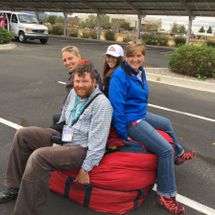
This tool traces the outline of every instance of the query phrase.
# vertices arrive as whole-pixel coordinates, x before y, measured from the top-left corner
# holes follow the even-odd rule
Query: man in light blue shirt
[[[80,64],[74,74],[73,80],[74,88],[67,97],[62,110],[60,121],[64,126],[62,132],[62,146],[57,147],[53,147],[52,136],[59,133],[55,130],[50,128],[28,127],[20,129],[15,134],[10,155],[5,177],[5,183],[6,189],[0,193],[0,204],[17,198],[13,215],[24,215],[41,214],[43,206],[46,202],[49,183],[50,173],[55,170],[62,171],[68,171],[74,169],[81,168],[76,179],[79,183],[86,184],[90,183],[89,172],[93,167],[97,166],[104,155],[112,116],[112,108],[110,103],[107,98],[103,95],[96,84],[92,63],[86,60]]]

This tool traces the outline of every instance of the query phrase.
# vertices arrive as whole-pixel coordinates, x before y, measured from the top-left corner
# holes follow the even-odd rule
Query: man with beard
[[[109,101],[100,91],[96,81],[92,63],[84,60],[84,64],[79,64],[78,68],[74,71],[73,83],[74,87],[70,92],[64,104],[59,123],[64,124],[62,131],[62,146],[57,147],[53,147],[52,136],[60,133],[52,128],[29,127],[22,128],[17,131],[14,137],[11,151],[5,177],[5,183],[6,189],[0,193],[0,203],[7,202],[17,198],[13,215],[29,215],[36,214],[38,215],[42,213],[42,209],[46,202],[49,184],[50,173],[55,170],[60,171],[68,171],[74,169],[81,168],[76,179],[79,183],[85,184],[89,184],[90,180],[88,172],[94,167],[98,165],[104,154],[112,116],[112,108]]]

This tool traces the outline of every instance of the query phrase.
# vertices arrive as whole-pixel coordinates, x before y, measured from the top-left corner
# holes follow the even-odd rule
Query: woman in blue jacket
[[[113,118],[113,125],[119,135],[124,139],[129,140],[130,138],[143,143],[147,148],[149,150],[158,156],[157,181],[157,188],[158,198],[160,202],[170,213],[181,214],[185,213],[185,209],[184,206],[178,203],[175,198],[176,194],[176,184],[175,179],[174,164],[180,164],[187,160],[194,158],[196,156],[196,152],[192,152],[184,151],[176,136],[170,120],[162,116],[151,113],[147,110],[148,102],[148,86],[145,72],[142,66],[144,62],[145,52],[145,45],[140,41],[132,41],[127,46],[125,51],[126,61],[122,62],[120,66],[116,69],[111,78],[109,89],[109,98],[114,109]],[[167,132],[174,140],[174,149],[157,131],[157,129]]]

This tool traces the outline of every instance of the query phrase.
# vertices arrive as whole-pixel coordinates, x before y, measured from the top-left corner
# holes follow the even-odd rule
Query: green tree
[[[160,23],[151,23],[144,26],[146,32],[158,32],[158,30],[159,30],[161,26]]]
[[[62,16],[58,16],[58,18],[57,16],[55,22],[57,23],[64,24],[64,18]]]
[[[173,23],[171,30],[172,35],[173,34],[177,34],[178,33],[178,29],[179,27],[177,23]]]
[[[125,21],[126,22],[122,22],[120,25],[120,29],[121,28],[125,30],[130,30],[130,23]]]
[[[57,17],[52,15],[50,16],[48,16],[47,20],[50,24],[54,25],[56,22]]]
[[[103,29],[110,29],[111,28],[110,17],[106,15],[102,15],[101,18],[101,25]]]
[[[205,31],[204,27],[202,26],[199,31],[199,33],[204,33]]]
[[[96,16],[94,15],[89,15],[87,19],[86,20],[86,27],[94,29],[96,25]]]
[[[185,34],[187,32],[185,27],[186,26],[182,25],[180,27],[179,25],[178,32],[178,33],[183,34]]]
[[[86,27],[86,22],[82,21],[80,23],[80,28],[82,28],[82,29]]]
[[[173,23],[173,25],[171,29],[171,33],[174,34],[185,34],[187,32],[185,26],[184,25],[180,25],[176,23]]]
[[[207,33],[212,34],[212,27],[210,25],[207,31]]]

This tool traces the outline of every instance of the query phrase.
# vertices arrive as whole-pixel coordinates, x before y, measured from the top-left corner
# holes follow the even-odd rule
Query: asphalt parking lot
[[[100,71],[102,71],[104,58],[103,54],[109,44],[101,42],[82,40],[71,40],[55,38],[51,38],[47,45],[42,45],[37,41],[24,44],[16,43],[18,47],[12,50],[0,51],[0,117],[14,123],[23,126],[34,125],[44,127],[48,127],[51,123],[52,115],[58,113],[65,94],[64,85],[59,83],[59,81],[64,82],[68,76],[66,69],[62,65],[60,57],[60,51],[62,47],[71,44],[78,46],[83,54],[84,57],[92,60]],[[180,199],[186,206],[187,214],[191,215],[206,214],[211,215],[215,214],[215,173],[214,169],[215,165],[215,137],[214,122],[206,119],[215,119],[215,94],[157,83],[150,82],[150,111],[169,117],[172,121],[179,138],[186,148],[195,150],[199,153],[197,159],[176,167],[176,173],[178,192],[180,195]],[[44,215],[71,214],[80,214],[91,215],[100,214],[85,208],[55,194],[50,192],[48,202],[43,213]],[[0,123],[0,154],[1,158],[0,169],[0,188],[3,188],[3,183],[4,171],[11,142],[15,129],[3,123]],[[167,67],[168,63],[168,55],[172,51],[168,49],[159,49],[151,47],[147,49],[145,62],[145,66],[158,67]],[[128,213],[134,215],[164,215],[168,213],[159,206],[155,201],[156,197],[155,192],[151,192],[143,205],[138,210]],[[0,205],[0,215],[8,215],[13,210],[14,202]],[[171,111],[167,111],[158,107],[165,107],[170,109],[205,117],[205,119],[196,118]],[[157,105],[156,109],[153,105]]]

